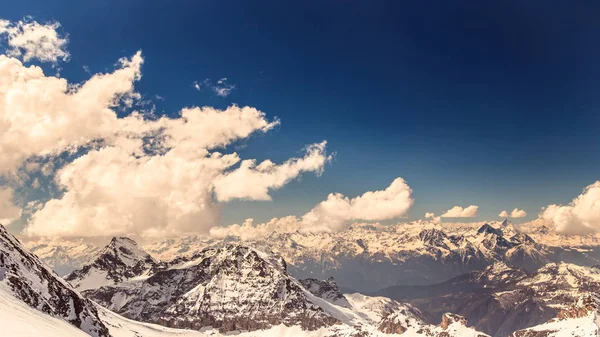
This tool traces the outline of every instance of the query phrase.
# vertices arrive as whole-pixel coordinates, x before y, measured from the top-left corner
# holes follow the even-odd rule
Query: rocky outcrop
[[[467,319],[462,316],[450,313],[445,313],[442,317],[442,321],[440,324],[441,328],[445,330],[452,324],[457,323],[467,326]]]
[[[331,277],[324,281],[312,278],[304,279],[299,280],[303,287],[314,295],[324,299],[331,303],[341,306],[345,307],[349,307],[349,304],[347,300],[339,289],[333,277]]]

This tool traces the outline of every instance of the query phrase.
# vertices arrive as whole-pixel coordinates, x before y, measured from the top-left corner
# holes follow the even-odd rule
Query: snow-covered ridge
[[[92,336],[98,337],[109,336],[107,327],[100,321],[95,307],[90,301],[84,298],[67,283],[59,277],[36,256],[23,247],[20,242],[0,224],[0,297],[5,305],[16,302],[23,303],[38,311],[69,323]]]

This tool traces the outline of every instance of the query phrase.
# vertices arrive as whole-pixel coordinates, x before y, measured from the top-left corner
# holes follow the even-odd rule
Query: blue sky
[[[16,21],[29,14],[39,21],[57,20],[69,38],[70,62],[60,64],[61,75],[76,83],[89,78],[84,66],[93,73],[111,70],[116,60],[142,50],[145,60],[142,79],[135,89],[156,103],[158,113],[172,114],[189,105],[207,105],[224,108],[232,103],[253,106],[283,122],[274,131],[253,137],[237,149],[243,157],[280,161],[299,155],[306,144],[328,140],[328,149],[337,153],[320,178],[310,173],[271,194],[274,201],[237,201],[224,205],[222,223],[229,224],[251,217],[261,221],[290,214],[302,215],[334,191],[352,197],[369,190],[385,189],[395,177],[403,177],[414,191],[415,204],[409,212],[409,219],[422,218],[425,212],[441,213],[455,205],[479,205],[479,219],[498,219],[498,212],[519,207],[529,212],[526,220],[533,219],[544,205],[569,202],[586,186],[599,179],[600,43],[600,4],[595,2],[535,1],[472,2],[424,1],[415,2],[313,1],[294,2],[198,1],[193,2],[131,1],[76,2],[70,1],[22,1],[3,6],[2,18]],[[236,88],[225,98],[206,90],[201,93],[193,88],[193,81],[225,78]]]

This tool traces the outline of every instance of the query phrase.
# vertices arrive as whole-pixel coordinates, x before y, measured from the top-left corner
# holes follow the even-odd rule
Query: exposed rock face
[[[110,242],[98,255],[92,263],[70,273],[64,278],[78,290],[83,291],[89,289],[94,289],[106,285],[116,285],[134,278],[148,276],[163,266],[140,247],[139,247],[135,241],[125,237],[114,237]]]
[[[467,320],[462,316],[450,313],[445,313],[442,317],[442,321],[440,325],[442,329],[447,330],[450,325],[454,323],[458,323],[463,325],[466,326],[467,324]]]
[[[191,259],[158,271],[146,279],[130,281],[113,286],[105,286],[95,290],[88,290],[84,294],[102,305],[131,319],[179,328],[198,329],[209,326],[216,328],[223,332],[238,330],[255,330],[268,328],[274,325],[298,325],[307,330],[312,330],[341,323],[310,300],[301,284],[287,274],[285,263],[281,258],[239,245],[226,245],[220,248],[213,248],[202,251]]]
[[[597,312],[599,308],[598,298],[596,294],[586,294],[579,299],[576,303],[569,307],[560,311],[557,316],[557,320],[562,320],[572,318],[579,318],[587,316],[593,312]]]
[[[322,298],[332,303],[345,307],[349,307],[349,303],[339,289],[334,279],[331,277],[324,281],[311,278],[299,280],[303,287],[314,295],[318,297]]]
[[[66,321],[92,336],[99,337],[109,336],[108,329],[99,318],[97,311],[93,304],[82,296],[40,261],[38,257],[26,250],[16,238],[6,231],[4,227],[0,224],[0,291],[6,292],[19,299],[38,310]]]
[[[411,327],[416,328],[424,333],[433,335],[433,332],[431,328],[423,324],[423,316],[418,310],[409,306],[401,306],[384,315],[378,325],[378,330],[388,334],[401,334],[405,332]]]
[[[551,337],[566,336],[589,337],[595,337],[600,335],[600,328],[598,325],[598,310],[600,307],[598,298],[596,294],[587,294],[582,296],[572,305],[560,311],[556,318],[552,319],[546,323],[526,329],[515,331],[510,337]]]
[[[497,263],[479,272],[470,273],[437,285],[420,287],[394,287],[383,290],[380,294],[403,302],[407,302],[435,316],[440,315],[447,311],[454,312],[465,317],[479,330],[498,337],[505,337],[514,331],[543,323],[556,316],[562,308],[565,315],[570,312],[569,304],[590,293],[600,292],[600,269],[583,267],[565,263],[551,263],[532,274],[528,274],[521,270],[509,266],[504,263]]]

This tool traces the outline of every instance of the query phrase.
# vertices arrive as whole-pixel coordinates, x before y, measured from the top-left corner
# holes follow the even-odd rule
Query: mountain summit
[[[152,271],[159,266],[159,262],[142,249],[135,241],[126,237],[113,237],[109,244],[102,250],[98,254],[91,264],[85,266],[81,269],[72,272],[64,278],[80,291],[97,288],[106,285],[115,285],[139,277],[149,276]]]

